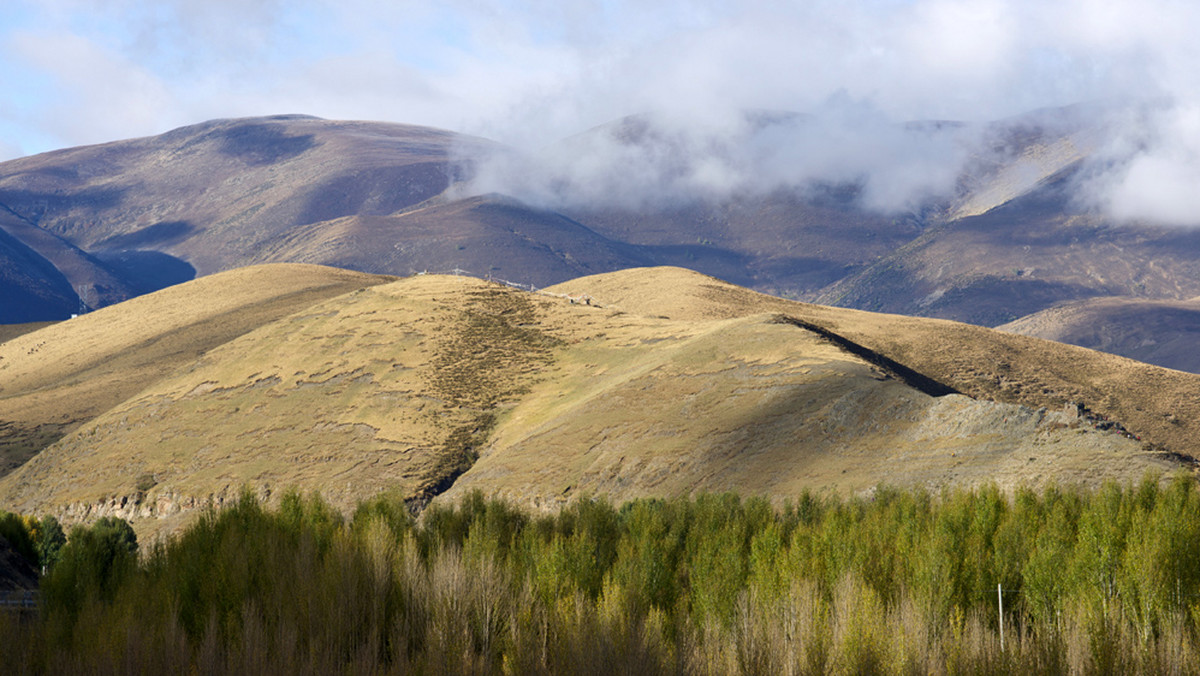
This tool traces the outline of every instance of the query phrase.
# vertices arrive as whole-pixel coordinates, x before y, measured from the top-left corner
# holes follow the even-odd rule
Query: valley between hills
[[[783,501],[805,490],[844,496],[869,494],[878,484],[931,489],[994,483],[1005,489],[1054,483],[1093,486],[1194,469],[1200,403],[1200,377],[1085,349],[945,320],[879,314],[782,300],[676,267],[641,268],[584,277],[536,292],[463,276],[424,275],[396,278],[307,265],[265,265],[218,273],[18,335],[0,344],[0,417],[6,430],[0,504],[18,513],[54,513],[68,523],[110,515],[129,519],[143,536],[171,532],[248,488],[269,501],[286,490],[317,491],[343,511],[380,492],[400,496],[414,509],[475,490],[548,510],[583,494],[614,500],[728,491]]]

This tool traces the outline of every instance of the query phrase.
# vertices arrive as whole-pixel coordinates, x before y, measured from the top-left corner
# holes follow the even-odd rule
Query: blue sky
[[[868,0],[639,2],[634,0],[410,0],[389,3],[357,0],[6,0],[0,8],[0,159],[69,146],[147,135],[212,118],[282,113],[427,124],[534,146],[628,113],[654,109],[701,120],[741,108],[811,109],[836,96],[850,96],[894,119],[936,118],[993,119],[1036,107],[1104,97],[1169,96],[1187,105],[1200,98],[1196,39],[1200,14],[1194,3],[1171,0]]]

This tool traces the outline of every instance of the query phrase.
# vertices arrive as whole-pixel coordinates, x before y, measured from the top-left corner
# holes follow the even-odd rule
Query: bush
[[[27,520],[14,513],[0,512],[0,537],[4,538],[13,549],[34,566],[38,565],[39,559],[36,545]]]

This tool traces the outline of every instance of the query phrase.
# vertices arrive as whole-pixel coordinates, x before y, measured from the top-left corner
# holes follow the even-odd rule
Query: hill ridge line
[[[864,360],[880,369],[886,374],[923,393],[933,397],[939,397],[951,394],[963,394],[958,390],[945,384],[819,325],[783,314],[775,316],[775,321],[792,325],[817,334],[821,338],[849,353]]]

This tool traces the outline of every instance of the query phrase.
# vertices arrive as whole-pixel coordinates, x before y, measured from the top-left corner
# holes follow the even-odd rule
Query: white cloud
[[[830,98],[812,114],[800,116],[764,111],[747,115],[696,118],[668,113],[648,114],[586,133],[528,154],[516,153],[500,154],[480,164],[472,192],[503,192],[546,207],[613,205],[629,208],[669,205],[689,200],[718,200],[737,195],[764,194],[781,188],[808,190],[823,184],[859,186],[864,207],[885,211],[917,208],[923,198],[951,193],[958,177],[958,171],[977,139],[970,128],[915,128],[896,124],[872,106],[842,94]]]
[[[96,142],[145,134],[161,130],[163,125],[183,122],[180,117],[171,115],[176,111],[170,87],[151,72],[89,40],[73,35],[24,33],[12,36],[10,43],[17,56],[50,77],[49,86],[57,90],[58,95],[46,101],[38,112],[41,124],[56,135],[76,143]]]
[[[1092,177],[1081,186],[1085,202],[1099,206],[1118,219],[1172,225],[1200,225],[1200,138],[1200,104],[1178,104],[1149,109],[1124,121],[1097,161],[1106,164],[1106,170]]]
[[[360,0],[17,0],[0,14],[0,63],[22,87],[22,103],[0,107],[4,133],[23,124],[25,131],[0,143],[31,151],[48,142],[71,145],[149,134],[206,118],[284,112],[429,124],[485,135],[532,152],[580,131],[631,113],[651,111],[670,148],[605,147],[596,158],[556,158],[545,150],[539,162],[568,173],[556,187],[524,186],[547,199],[571,184],[582,196],[635,195],[629,184],[655,177],[686,193],[852,176],[866,180],[865,198],[878,206],[904,204],[928,192],[946,189],[965,140],[944,135],[922,139],[898,125],[912,119],[988,120],[1077,101],[1147,97],[1173,101],[1179,112],[1155,116],[1148,136],[1160,140],[1115,163],[1124,173],[1109,176],[1103,201],[1116,215],[1182,221],[1195,206],[1169,197],[1193,181],[1193,149],[1200,149],[1199,132],[1185,120],[1200,103],[1200,5],[1172,0],[863,0],[781,3],[770,0],[636,2],[632,0],[416,0],[395,4]],[[745,109],[812,111],[817,117],[809,126],[748,134],[739,112]],[[690,153],[685,171],[671,164],[682,148]]]

